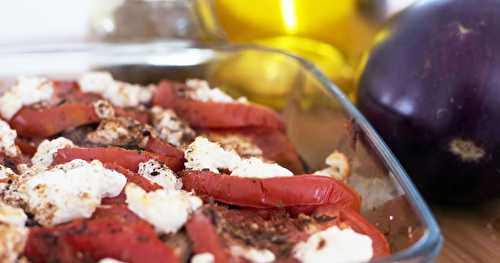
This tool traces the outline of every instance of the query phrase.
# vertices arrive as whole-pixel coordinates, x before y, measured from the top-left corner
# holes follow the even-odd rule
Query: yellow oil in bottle
[[[362,13],[360,0],[334,0],[330,1],[314,0],[214,0],[214,10],[220,24],[230,40],[236,42],[250,42],[260,39],[271,38],[277,36],[296,36],[308,38],[327,43],[337,48],[344,53],[349,61],[355,62],[370,44],[371,40],[376,32],[379,25],[368,19]]]
[[[228,40],[234,43],[252,43],[285,50],[302,57],[316,64],[319,69],[350,96],[354,94],[354,68],[360,60],[362,53],[367,50],[379,25],[368,20],[360,12],[359,0],[334,0],[330,1],[314,0],[214,0],[212,10],[221,28]],[[268,87],[253,87],[254,91],[259,93],[272,92]],[[259,63],[258,57],[247,61],[248,69],[252,68],[251,63]],[[238,66],[242,67],[242,62],[238,61]]]

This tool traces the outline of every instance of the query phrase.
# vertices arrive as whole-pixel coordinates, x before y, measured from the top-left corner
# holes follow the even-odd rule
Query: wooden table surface
[[[455,208],[433,207],[433,210],[441,227],[442,233],[445,240],[444,246],[438,259],[437,262],[442,263],[454,262],[459,263],[492,262],[500,262],[500,199],[492,202],[475,207]]]

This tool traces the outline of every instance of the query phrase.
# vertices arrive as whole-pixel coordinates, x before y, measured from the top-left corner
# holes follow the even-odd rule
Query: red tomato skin
[[[141,123],[146,124],[150,124],[151,122],[151,117],[149,113],[145,111],[135,110],[137,109],[123,108],[114,106],[116,116],[122,117],[126,117],[137,120]]]
[[[231,103],[205,102],[179,97],[175,92],[174,85],[184,85],[167,81],[162,81],[157,87],[152,99],[153,105],[161,106],[165,108],[173,108],[176,113],[192,127],[204,129],[224,128],[262,127],[267,128],[278,129],[284,131],[285,127],[279,115],[271,109],[261,106],[253,104]]]
[[[98,160],[106,164],[116,164],[137,173],[139,164],[148,160],[154,159],[165,164],[176,172],[174,168],[178,166],[179,161],[173,158],[166,156],[160,156],[156,154],[144,151],[137,151],[114,147],[97,147],[95,148],[66,148],[58,150],[54,156],[54,164],[59,164],[68,162],[75,159],[82,159],[87,161]]]
[[[80,219],[69,223],[51,227],[32,227],[30,231],[24,254],[31,262],[79,262],[96,261],[108,257],[127,262],[179,262],[172,249],[165,245],[158,238],[153,228],[130,211],[124,206],[116,206],[105,212],[96,211],[92,219]]]
[[[159,139],[152,137],[150,137],[145,147],[145,150],[150,152],[155,153],[162,157],[170,159],[169,166],[172,170],[177,171],[181,171],[184,167],[184,161],[185,161],[183,152],[172,145],[165,142]]]
[[[19,136],[30,138],[47,138],[68,129],[87,124],[95,123],[99,122],[99,118],[96,114],[92,106],[79,103],[67,103],[53,107],[42,109],[36,109],[29,107],[23,107],[9,122],[12,128],[13,128],[17,131]]]
[[[338,203],[347,204],[357,210],[360,208],[360,198],[358,194],[344,184],[329,177],[311,175],[307,175],[284,177],[277,177],[261,179],[240,177],[221,174],[217,174],[207,171],[185,171],[182,176],[184,188],[189,191],[194,190],[197,195],[209,197],[221,202],[234,205],[258,208],[289,207],[304,206],[317,206],[327,204],[334,204]]]
[[[265,107],[251,104],[231,103],[204,102],[186,99],[177,99],[175,103],[174,109],[178,115],[189,123],[189,125],[195,128],[235,128],[256,127],[276,129],[284,131],[285,127],[279,115],[275,112]]]
[[[177,97],[174,90],[173,86],[174,84],[172,81],[162,80],[159,84],[155,89],[153,94],[152,103],[153,105],[157,105],[162,107],[165,108],[173,108],[175,103],[176,97]]]
[[[116,164],[134,172],[137,172],[139,163],[147,161],[149,158],[139,152],[116,147],[99,147],[95,148],[66,148],[58,150],[54,156],[54,164],[60,164],[68,162],[75,159],[80,159],[88,161],[98,160],[106,164]]]
[[[192,250],[196,253],[203,253],[208,252],[215,256],[215,262],[220,263],[225,263],[230,262],[231,257],[228,250],[226,249],[213,224],[209,218],[202,213],[203,212],[199,210],[195,212],[186,224],[186,230],[189,237],[193,244]]]

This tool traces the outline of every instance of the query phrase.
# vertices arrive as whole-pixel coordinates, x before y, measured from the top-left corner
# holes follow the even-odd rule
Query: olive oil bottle
[[[284,50],[313,62],[317,67],[349,96],[354,99],[355,89],[355,69],[360,62],[363,54],[369,49],[376,34],[386,20],[395,13],[410,4],[413,0],[264,0],[202,0],[198,3],[209,3],[211,11],[201,15],[208,29],[223,34],[223,38],[232,43],[251,43]],[[241,70],[263,70],[266,66],[261,64],[262,58],[245,57],[245,61],[237,59],[237,68]],[[271,93],[285,91],[286,87],[258,87],[252,87],[252,92]]]

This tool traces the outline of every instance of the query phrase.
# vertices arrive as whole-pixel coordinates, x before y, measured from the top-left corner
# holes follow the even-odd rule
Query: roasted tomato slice
[[[15,129],[20,136],[31,138],[47,138],[67,129],[87,124],[99,122],[99,118],[94,111],[93,106],[80,103],[65,103],[57,106],[37,109],[32,107],[23,107],[10,121],[11,127]]]
[[[193,252],[198,253],[208,252],[213,254],[217,262],[234,262],[244,260],[231,254],[231,246],[239,246],[270,250],[275,256],[277,262],[298,262],[293,256],[293,249],[296,244],[307,239],[313,234],[333,226],[341,228],[349,227],[359,233],[371,237],[374,251],[374,258],[385,256],[390,253],[388,244],[382,233],[351,208],[341,208],[337,206],[329,206],[325,209],[316,211],[310,215],[291,216],[285,209],[236,209],[218,205],[205,205],[193,215],[186,225],[188,235],[193,243]]]
[[[261,127],[277,129],[284,131],[285,127],[279,115],[275,112],[265,107],[253,104],[233,103],[205,102],[188,99],[176,95],[175,86],[182,86],[182,84],[176,84],[169,81],[162,81],[157,87],[153,99],[153,104],[167,108],[173,108],[180,117],[189,123],[190,126],[196,128],[233,128],[256,127]]]
[[[132,108],[126,108],[116,107],[115,105],[115,112],[117,116],[124,117],[128,117],[136,120],[144,124],[150,124],[151,122],[151,118],[150,114],[146,111]]]
[[[152,226],[139,218],[124,206],[114,206],[110,208],[99,208],[91,219],[83,219],[75,220],[69,223],[51,227],[31,227],[24,254],[31,262],[94,262],[107,257],[127,262],[179,262],[172,249],[164,244],[157,236]]]
[[[212,198],[217,201],[228,204],[247,207],[262,208],[290,207],[305,206],[318,206],[326,204],[340,204],[351,207],[356,210],[360,209],[360,196],[350,188],[341,182],[329,177],[310,175],[305,175],[285,177],[277,177],[260,179],[254,178],[247,178],[222,174],[217,174],[207,171],[185,171],[182,176],[183,188],[189,191],[193,190],[198,195],[204,197]]]
[[[15,128],[20,136],[31,138],[47,138],[68,129],[87,124],[95,123],[99,122],[99,118],[94,110],[93,103],[103,98],[97,94],[87,93],[79,91],[77,83],[69,81],[53,81],[54,85],[54,94],[52,98],[43,105],[29,106],[23,107],[10,121],[10,125]],[[124,116],[133,118],[144,123],[149,123],[150,117],[147,112],[135,109],[114,107],[117,116]]]
[[[150,137],[147,143],[144,147],[145,150],[156,154],[164,158],[169,158],[170,161],[167,163],[171,169],[177,171],[182,169],[184,165],[184,153],[172,145],[154,137]]]
[[[210,212],[198,210],[198,211],[194,213],[186,225],[186,230],[193,244],[192,250],[196,253],[211,253],[214,257],[214,261],[219,263],[223,263],[230,262],[231,258],[229,251],[221,238],[218,233],[216,228],[213,223],[214,219],[204,213],[210,213]]]
[[[137,173],[139,164],[148,160],[153,159],[163,163],[175,171],[182,169],[182,160],[173,157],[160,155],[145,151],[128,150],[123,148],[111,147],[98,147],[94,148],[66,148],[58,150],[54,156],[54,164],[59,164],[68,162],[75,159],[82,159],[87,161],[98,160],[106,164],[116,164]]]

